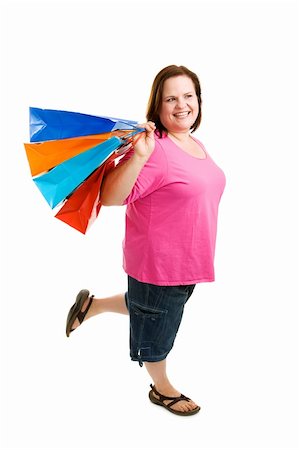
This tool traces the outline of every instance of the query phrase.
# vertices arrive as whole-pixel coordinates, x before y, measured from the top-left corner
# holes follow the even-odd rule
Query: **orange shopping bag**
[[[116,130],[116,131],[81,137],[64,139],[52,141],[48,141],[37,143],[25,143],[24,145],[32,176],[34,176],[51,169],[64,161],[92,148],[101,143],[114,136],[125,137],[131,130]]]

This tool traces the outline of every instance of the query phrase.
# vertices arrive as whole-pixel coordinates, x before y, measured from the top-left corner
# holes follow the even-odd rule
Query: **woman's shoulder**
[[[155,149],[157,151],[159,151],[165,153],[165,147],[167,147],[167,133],[164,132],[160,132],[156,130],[154,134],[155,142],[156,142]]]
[[[154,156],[158,158],[162,158],[166,160],[167,159],[166,156],[165,145],[167,145],[166,139],[165,139],[167,136],[167,134],[163,132],[162,136],[156,132],[155,132],[154,136],[155,140],[155,148],[153,153],[153,157]]]

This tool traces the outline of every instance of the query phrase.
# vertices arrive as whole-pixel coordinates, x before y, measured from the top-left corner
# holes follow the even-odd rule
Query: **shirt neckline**
[[[200,158],[192,155],[184,150],[171,139],[167,133],[166,138],[168,139],[182,152],[188,156],[194,159],[202,161],[207,160],[208,158],[207,152],[205,150],[198,140],[196,139],[192,136],[190,136],[197,144],[201,148],[205,155],[205,158]]]

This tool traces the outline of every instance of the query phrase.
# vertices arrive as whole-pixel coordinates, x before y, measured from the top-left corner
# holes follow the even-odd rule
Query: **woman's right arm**
[[[149,122],[140,126],[146,129],[146,131],[135,137],[133,141],[134,153],[131,158],[124,163],[111,170],[104,179],[101,188],[101,202],[103,206],[122,205],[130,193],[143,167],[148,160],[155,147],[155,141],[154,136],[155,126],[153,122]]]

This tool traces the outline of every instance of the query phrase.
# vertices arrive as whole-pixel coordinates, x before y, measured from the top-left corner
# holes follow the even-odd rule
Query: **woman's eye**
[[[171,102],[174,101],[174,98],[171,98],[167,99],[167,102]]]
[[[194,95],[190,94],[187,94],[186,97],[188,98],[190,98]]]

